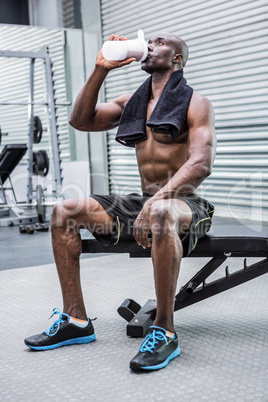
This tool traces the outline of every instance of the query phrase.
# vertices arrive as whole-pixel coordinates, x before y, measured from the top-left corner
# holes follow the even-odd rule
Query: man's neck
[[[168,70],[165,72],[154,72],[152,75],[152,80],[151,97],[150,99],[158,100],[166,84],[174,71]]]

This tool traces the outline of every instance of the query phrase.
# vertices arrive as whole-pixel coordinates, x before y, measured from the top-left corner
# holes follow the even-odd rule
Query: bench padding
[[[199,240],[198,244],[188,257],[214,257],[225,253],[229,254],[230,252],[233,257],[237,257],[241,256],[246,257],[268,257],[268,227],[266,226],[260,230],[256,226],[256,230],[247,228],[244,226],[216,226],[209,233]],[[128,253],[133,257],[150,257],[150,249],[144,249],[135,242],[123,241],[115,245],[103,246],[95,239],[88,240],[82,240],[82,253]]]
[[[27,148],[26,144],[7,144],[3,149],[0,155],[0,177],[2,184],[4,184],[6,180],[11,174],[12,172],[21,160],[25,154],[28,148]]]

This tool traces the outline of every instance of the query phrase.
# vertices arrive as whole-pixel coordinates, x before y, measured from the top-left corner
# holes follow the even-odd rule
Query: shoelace
[[[54,336],[58,331],[61,323],[65,322],[65,320],[63,320],[63,316],[66,316],[69,321],[69,317],[70,318],[68,314],[62,313],[60,309],[58,308],[54,308],[53,311],[52,315],[49,318],[49,319],[53,317],[55,314],[59,314],[59,316],[58,320],[55,321],[49,329],[48,331],[45,331],[46,334],[50,336]],[[51,335],[52,330],[53,332]],[[53,331],[54,329],[55,331]]]
[[[168,341],[166,335],[161,331],[153,330],[153,332],[147,335],[144,339],[140,346],[140,352],[144,352],[149,351],[147,352],[153,353],[153,351],[158,341],[162,341],[164,340],[168,345]]]

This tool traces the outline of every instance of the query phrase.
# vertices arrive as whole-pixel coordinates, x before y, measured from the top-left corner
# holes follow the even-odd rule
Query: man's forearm
[[[175,198],[186,196],[194,192],[204,180],[208,176],[209,176],[211,171],[210,166],[204,163],[200,162],[194,164],[189,161],[187,161],[173,176],[166,184],[166,185],[159,190],[152,198],[153,200]]]
[[[81,130],[86,129],[86,126],[91,122],[95,115],[95,108],[98,100],[98,96],[101,86],[109,71],[101,66],[95,66],[94,70],[88,79],[86,83],[79,93],[75,101],[70,117],[70,124],[76,128]]]

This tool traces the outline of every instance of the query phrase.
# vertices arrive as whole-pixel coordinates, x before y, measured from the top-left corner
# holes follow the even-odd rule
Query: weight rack
[[[29,134],[28,137],[28,169],[27,192],[27,202],[16,204],[19,207],[28,207],[32,205],[34,200],[34,192],[38,193],[33,188],[33,158],[34,128],[34,105],[37,104],[46,106],[49,123],[48,131],[49,141],[51,145],[53,162],[53,187],[52,191],[53,199],[57,200],[61,196],[62,178],[62,172],[59,146],[60,144],[57,129],[56,106],[69,106],[70,102],[65,101],[65,102],[56,103],[54,95],[53,80],[52,63],[50,58],[48,46],[44,46],[38,51],[33,52],[13,51],[0,51],[0,57],[26,58],[30,59],[29,83],[30,85],[28,102],[5,102],[0,99],[0,105],[28,105]],[[36,59],[41,59],[43,62],[46,80],[46,102],[34,102],[34,64]],[[20,216],[15,218],[8,217],[6,222],[0,220],[0,226],[7,226],[15,224],[36,222],[36,219],[31,219]],[[36,198],[39,196],[36,193]]]

